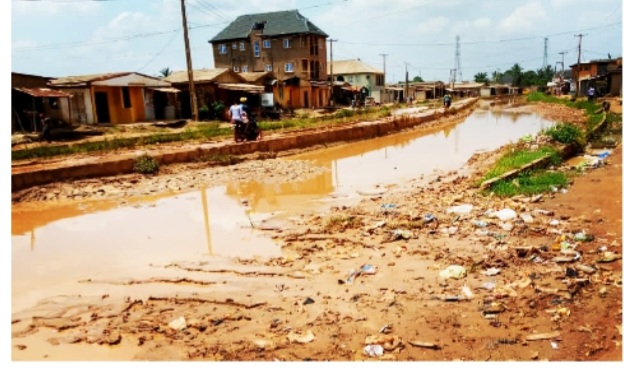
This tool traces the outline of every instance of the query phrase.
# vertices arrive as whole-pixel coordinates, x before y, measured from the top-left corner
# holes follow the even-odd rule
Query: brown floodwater
[[[388,184],[400,182],[436,172],[460,169],[475,152],[491,150],[554,125],[534,114],[477,110],[463,121],[427,131],[409,131],[366,141],[351,143],[286,158],[311,160],[329,170],[308,180],[297,182],[268,184],[255,181],[234,183],[181,194],[165,193],[156,197],[133,198],[131,203],[122,205],[116,201],[102,201],[85,204],[74,204],[42,209],[24,204],[12,205],[12,306],[15,311],[27,307],[48,296],[77,292],[79,280],[149,272],[150,264],[165,264],[176,261],[224,257],[275,257],[281,255],[280,247],[256,227],[262,220],[278,215],[287,215],[334,203],[360,199],[360,194]],[[86,290],[93,286],[79,284]]]

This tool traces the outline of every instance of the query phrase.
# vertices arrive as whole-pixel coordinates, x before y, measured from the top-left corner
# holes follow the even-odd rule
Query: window
[[[219,45],[219,54],[226,54],[227,52],[227,45],[225,44],[221,44],[223,45]]]
[[[239,72],[240,70],[238,66],[234,66],[233,71],[235,72]]]
[[[244,42],[240,42],[239,46],[239,50],[242,51],[246,50],[245,49],[245,44]]]
[[[267,49],[270,48],[271,48],[271,40],[263,40],[263,48]]]
[[[254,56],[256,57],[260,57],[260,48],[259,41],[254,41]]]
[[[290,39],[284,39],[283,42],[283,48],[291,48],[291,46]]]
[[[242,72],[248,72],[248,66],[246,65],[245,64],[242,68]]]
[[[122,87],[123,106],[125,108],[132,108],[131,103],[129,87]]]
[[[284,71],[288,73],[288,72],[292,73],[294,71],[293,68],[293,63],[286,63],[284,69]]]
[[[307,37],[303,36],[300,39],[300,46],[302,47],[306,47],[307,45]]]
[[[236,50],[237,48],[237,44],[235,43],[233,43],[231,47],[232,47],[232,50]]]
[[[267,64],[266,66],[265,64],[265,71],[270,72],[272,71],[272,66],[271,64]]]

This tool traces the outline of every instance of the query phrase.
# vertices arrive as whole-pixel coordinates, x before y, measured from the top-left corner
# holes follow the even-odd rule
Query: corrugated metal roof
[[[359,74],[383,74],[383,71],[375,68],[359,60],[355,59],[351,60],[337,60],[329,63],[328,68],[328,72],[332,71],[334,75]],[[333,70],[329,69],[333,67]]]
[[[273,37],[282,35],[297,34],[303,33],[306,34],[316,34],[327,37],[328,35],[302,15],[296,10],[283,11],[264,13],[243,15],[238,17],[224,29],[209,41],[215,42],[240,39],[244,39],[248,37],[255,23],[264,23],[263,36]]]
[[[264,92],[264,87],[250,84],[236,83],[223,83],[218,85],[220,89],[235,90],[249,92],[255,92],[257,93]]]
[[[132,74],[131,72],[119,72],[117,73],[108,73],[87,75],[62,77],[51,80],[49,83],[51,86],[70,85],[83,85],[92,82],[106,80]]]
[[[212,69],[203,69],[193,70],[193,79],[195,83],[200,82],[208,82],[215,81],[217,77],[229,70],[228,68],[214,68]],[[188,83],[188,73],[185,69],[185,71],[178,71],[174,72],[165,78],[164,80],[171,83]]]
[[[72,96],[71,94],[62,91],[46,88],[32,88],[16,87],[12,89],[25,93],[34,97],[45,97],[64,98],[68,98]]]
[[[240,72],[242,73],[237,73],[242,77],[248,82],[255,82],[267,76],[274,78],[273,74],[270,72]]]

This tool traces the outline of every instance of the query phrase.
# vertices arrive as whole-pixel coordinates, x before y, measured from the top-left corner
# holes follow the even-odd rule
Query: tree
[[[482,83],[489,83],[489,80],[486,72],[480,72],[476,74],[475,74],[474,78],[475,82]]]
[[[415,76],[412,81],[415,82],[424,82],[424,80],[419,76]]]
[[[492,75],[492,81],[497,84],[501,84],[502,82],[503,73],[502,75],[499,71],[495,71],[491,73]]]
[[[512,67],[508,72],[512,77],[512,85],[516,87],[517,87],[521,86],[522,82],[522,67],[517,63],[512,66]]]
[[[168,67],[166,67],[160,70],[160,76],[163,78],[165,78],[172,74],[172,72],[170,68]]]

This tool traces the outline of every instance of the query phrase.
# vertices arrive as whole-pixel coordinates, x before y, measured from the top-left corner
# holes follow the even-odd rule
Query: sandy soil
[[[472,183],[502,151],[474,155],[466,169],[398,186],[389,186],[351,206],[334,207],[327,211],[271,219],[259,225],[281,246],[285,255],[276,259],[207,260],[156,265],[151,278],[127,280],[82,280],[95,286],[93,296],[57,296],[29,310],[12,314],[12,360],[262,360],[299,361],[303,360],[530,361],[622,361],[622,260],[622,153],[620,145],[606,161],[605,165],[578,175],[566,192],[559,191],[541,196],[501,199],[481,195]],[[100,181],[92,181],[90,191],[82,185],[80,198],[52,195],[47,202],[90,199],[100,195]],[[537,106],[551,118],[570,120],[576,112]],[[518,217],[505,221],[492,215],[502,209],[512,210]],[[462,271],[455,279],[442,277],[450,265]],[[155,187],[161,184],[157,178],[137,179]],[[39,202],[41,195],[22,196],[22,200]],[[285,175],[294,169],[286,164],[277,172]],[[474,219],[488,222],[484,228],[473,224]],[[187,174],[171,173],[169,178],[186,178]],[[127,177],[107,179],[118,183],[128,181]],[[466,209],[471,204],[470,212],[452,213],[448,211]],[[314,170],[305,163],[295,170]],[[153,284],[168,286],[153,292]],[[574,239],[584,231],[586,240]],[[381,353],[374,357],[365,351]]]

